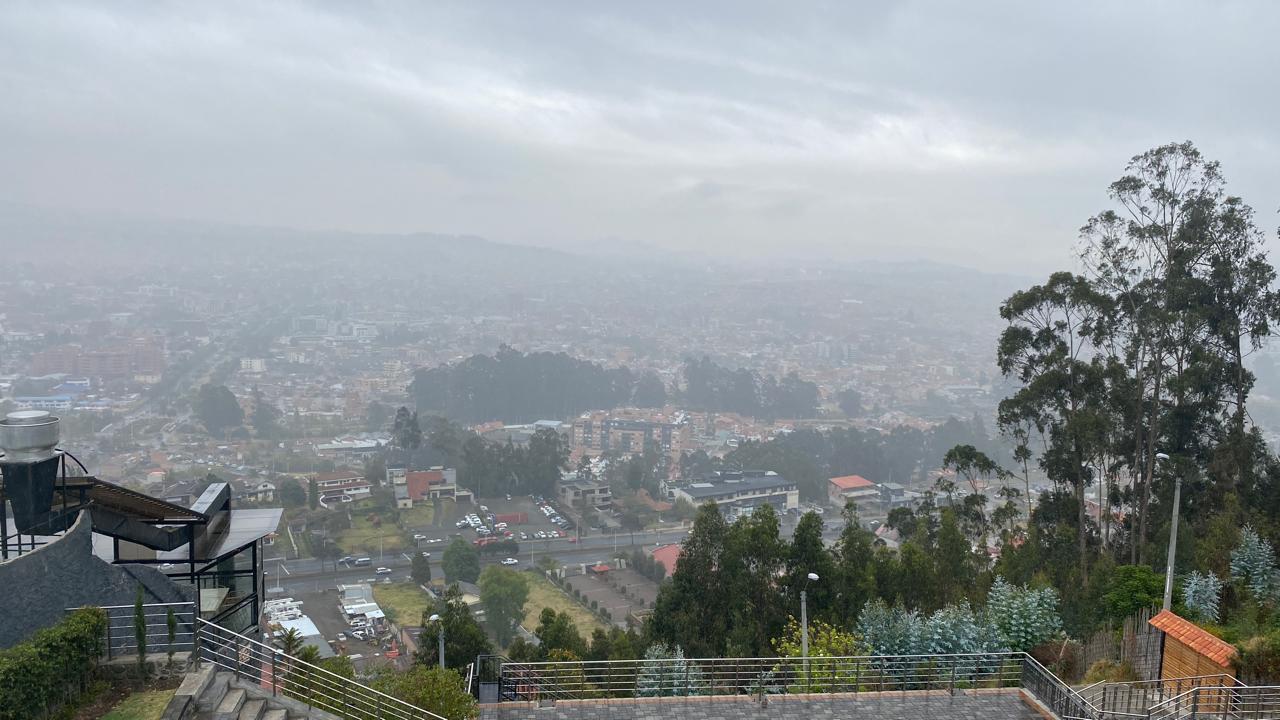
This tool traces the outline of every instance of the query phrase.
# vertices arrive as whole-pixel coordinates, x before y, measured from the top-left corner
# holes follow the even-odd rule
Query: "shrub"
[[[1079,680],[1084,670],[1081,646],[1077,642],[1068,640],[1064,641],[1056,640],[1040,644],[1029,650],[1029,654],[1056,675],[1069,683],[1074,683]]]
[[[591,600],[590,605],[590,606],[592,610],[597,610],[598,608],[598,601],[596,600]]]
[[[56,625],[38,631],[27,641],[0,652],[0,720],[25,720],[46,715],[80,694],[87,685],[102,654],[107,620],[105,612],[96,608],[85,608],[74,612]]]
[[[1251,685],[1269,685],[1280,681],[1280,631],[1273,631],[1267,634],[1253,637],[1238,646],[1238,653],[1233,664],[1241,681]]]
[[[1138,679],[1134,670],[1129,663],[1120,663],[1107,659],[1097,661],[1091,665],[1084,677],[1082,683],[1091,684],[1102,682],[1126,682],[1133,681]]]

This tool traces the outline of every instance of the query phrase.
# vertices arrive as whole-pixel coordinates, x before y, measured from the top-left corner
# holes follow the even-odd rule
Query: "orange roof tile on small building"
[[[682,554],[682,546],[679,544],[670,544],[655,549],[650,554],[654,560],[662,563],[666,570],[666,576],[669,577],[674,573],[679,560]]]
[[[1167,610],[1163,610],[1154,617],[1149,620],[1149,624],[1195,650],[1204,657],[1225,668],[1230,667],[1230,660],[1237,654],[1234,646],[1220,639],[1191,622]]]
[[[843,490],[849,490],[874,486],[873,482],[859,475],[845,476],[830,478],[829,482]]]

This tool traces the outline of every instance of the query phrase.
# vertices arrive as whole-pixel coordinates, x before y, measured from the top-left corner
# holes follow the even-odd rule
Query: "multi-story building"
[[[613,502],[610,488],[607,483],[579,477],[577,473],[566,473],[557,485],[557,493],[562,502],[572,507],[583,508],[589,506],[598,510],[606,508]]]
[[[718,472],[685,486],[672,490],[676,500],[683,499],[695,505],[701,505],[709,501],[717,504],[723,513],[732,518],[753,512],[757,507],[767,504],[773,506],[778,512],[799,508],[799,493],[797,484],[771,471],[743,471],[739,472]]]
[[[857,474],[830,478],[828,482],[828,499],[830,504],[840,509],[851,499],[860,506],[881,501],[881,489],[873,482]]]

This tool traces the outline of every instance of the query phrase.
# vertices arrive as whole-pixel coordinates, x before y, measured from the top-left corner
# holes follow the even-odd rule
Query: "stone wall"
[[[73,526],[61,537],[46,545],[0,564],[0,648],[10,647],[41,628],[53,625],[64,617],[66,609],[88,605],[98,606],[133,605],[139,584],[144,588],[144,603],[190,602],[195,600],[195,588],[175,583],[158,570],[144,565],[112,565],[93,555],[91,517],[82,511]]]

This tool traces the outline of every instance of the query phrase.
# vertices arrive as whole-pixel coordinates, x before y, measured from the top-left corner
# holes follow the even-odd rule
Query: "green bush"
[[[1253,685],[1268,685],[1280,681],[1280,631],[1273,631],[1267,634],[1255,636],[1237,646],[1238,653],[1234,661],[1234,666],[1241,681]]]
[[[56,625],[38,631],[28,640],[0,653],[0,720],[28,720],[46,715],[78,697],[88,684],[102,654],[107,620],[105,612],[96,608],[84,608],[74,612]]]
[[[1134,670],[1129,663],[1119,663],[1106,659],[1096,661],[1090,666],[1084,677],[1082,683],[1091,684],[1102,682],[1124,682],[1133,681],[1138,679]]]

